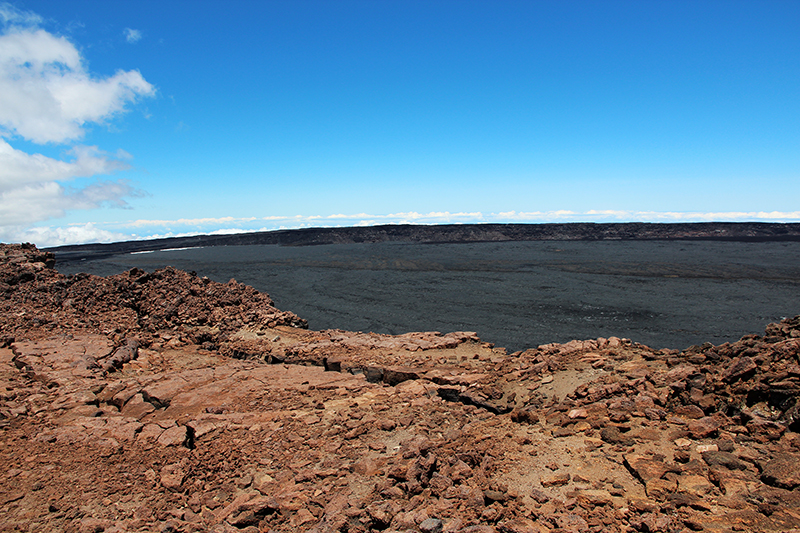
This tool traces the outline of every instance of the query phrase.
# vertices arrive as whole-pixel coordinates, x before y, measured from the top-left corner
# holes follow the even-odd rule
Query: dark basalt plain
[[[170,265],[224,282],[232,278],[270,294],[279,308],[292,311],[308,320],[311,329],[333,328],[396,334],[412,331],[476,331],[482,339],[515,351],[544,343],[612,336],[626,337],[653,347],[683,348],[704,342],[721,343],[737,339],[746,333],[761,333],[765,324],[800,313],[800,244],[797,225],[765,224],[617,224],[553,225],[410,226],[371,228],[337,228],[300,232],[281,244],[235,244],[244,236],[229,236],[224,246],[197,238],[161,242],[161,248],[202,247],[129,254],[121,244],[56,250],[57,269],[65,275],[82,271],[104,276],[136,267],[150,271]],[[513,233],[532,235],[537,230],[542,240],[506,238]],[[458,231],[463,242],[445,242]]]

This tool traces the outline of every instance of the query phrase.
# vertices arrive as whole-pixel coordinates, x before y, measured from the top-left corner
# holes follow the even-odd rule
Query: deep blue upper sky
[[[66,68],[55,59],[36,71],[0,44],[0,60],[7,64],[0,81],[23,93],[24,105],[0,96],[0,210],[0,240],[31,240],[40,244],[312,225],[406,222],[702,220],[800,221],[800,2],[530,1],[288,1],[68,1],[6,2],[3,39],[31,36],[42,30],[76,49],[83,66]],[[77,72],[87,81],[58,104],[79,109],[61,119],[81,133],[56,139],[33,138],[32,130],[42,96],[19,88],[21,72],[50,89]],[[3,146],[21,169],[3,176]],[[130,77],[113,92],[102,84],[120,72]],[[81,166],[47,174],[40,168],[60,162]],[[75,147],[97,146],[90,159],[79,161]],[[37,216],[20,214],[23,202],[38,202]],[[50,158],[37,166],[28,164],[34,153]],[[119,104],[103,106],[104,94]]]

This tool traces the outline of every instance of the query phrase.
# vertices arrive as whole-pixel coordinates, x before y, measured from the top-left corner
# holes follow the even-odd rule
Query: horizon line
[[[240,235],[273,234],[285,232],[326,231],[345,230],[367,230],[372,228],[391,227],[446,227],[469,226],[577,226],[581,225],[604,226],[623,226],[627,225],[652,226],[708,226],[721,225],[744,226],[800,226],[800,222],[730,221],[710,221],[652,222],[646,221],[600,222],[591,221],[571,222],[487,222],[483,221],[469,222],[428,223],[390,222],[366,225],[306,226],[290,228],[258,229],[232,229],[226,232],[219,230],[208,232],[185,233],[180,235],[148,237],[107,242],[91,242],[39,247],[43,249],[59,249],[76,247],[99,246],[111,246],[121,244],[143,243],[196,238],[218,238],[235,237]],[[795,237],[800,238],[800,230]],[[722,236],[719,238],[738,238]]]

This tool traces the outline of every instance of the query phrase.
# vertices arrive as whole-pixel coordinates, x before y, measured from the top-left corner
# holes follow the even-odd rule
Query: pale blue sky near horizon
[[[292,227],[386,223],[624,221],[800,221],[800,2],[672,1],[337,1],[51,1],[0,1],[0,84],[18,99],[0,100],[0,212],[0,240],[27,240],[44,245]],[[59,136],[36,132],[45,96],[29,91],[31,80],[52,91],[76,72],[85,82],[58,102],[64,115],[53,126],[79,130]],[[31,42],[41,30],[54,38],[35,50],[50,52],[59,42],[77,50],[82,65],[65,67],[55,59],[39,68],[3,43]],[[121,72],[130,75],[115,92],[101,83]],[[97,147],[85,165],[75,156],[82,147]],[[76,163],[55,173],[41,170],[59,162]],[[13,158],[15,171],[2,174],[3,157]]]

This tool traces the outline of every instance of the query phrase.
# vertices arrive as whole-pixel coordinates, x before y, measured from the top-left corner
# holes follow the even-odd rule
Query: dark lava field
[[[800,242],[652,241],[547,241],[428,244],[394,242],[305,246],[253,245],[164,250],[73,261],[57,259],[56,269],[65,274],[84,272],[106,276],[136,267],[149,271],[169,265],[223,282],[233,278],[270,295],[279,309],[291,311],[308,320],[310,329],[335,329],[397,334],[412,331],[476,331],[483,340],[515,351],[545,343],[613,336],[626,337],[654,348],[680,349],[705,342],[717,344],[738,339],[746,333],[763,333],[765,325],[800,313]]]

